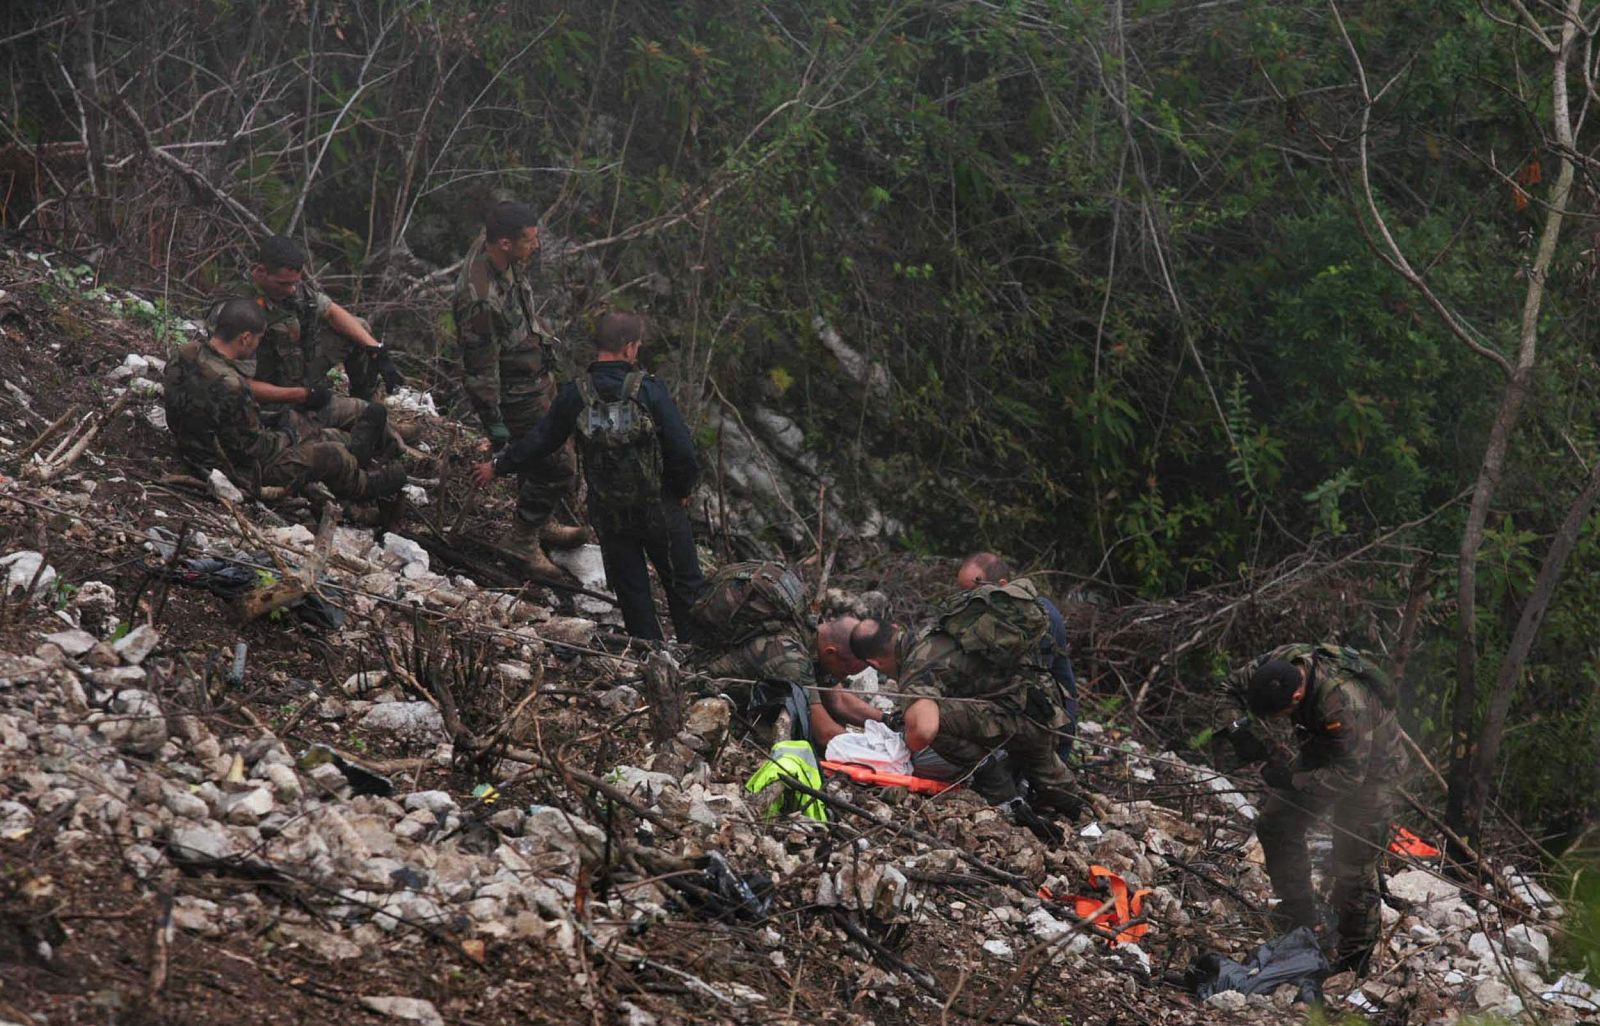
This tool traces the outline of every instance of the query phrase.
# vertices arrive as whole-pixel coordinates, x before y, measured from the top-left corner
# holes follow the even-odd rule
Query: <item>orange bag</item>
[[[1091,893],[1058,899],[1045,887],[1040,887],[1039,896],[1047,900],[1056,900],[1072,905],[1075,916],[1080,920],[1086,920],[1105,904],[1108,898],[1113,901],[1112,907],[1093,920],[1093,924],[1113,933],[1115,938],[1105,938],[1113,946],[1118,943],[1134,943],[1148,932],[1150,923],[1141,922],[1124,925],[1142,916],[1142,898],[1150,893],[1150,888],[1131,891],[1125,880],[1105,867],[1094,864],[1089,870],[1088,887]]]
[[[946,782],[903,774],[886,773],[873,770],[866,766],[822,760],[819,766],[830,775],[843,774],[856,783],[885,787],[904,787],[914,793],[932,795],[941,793],[957,785]]]

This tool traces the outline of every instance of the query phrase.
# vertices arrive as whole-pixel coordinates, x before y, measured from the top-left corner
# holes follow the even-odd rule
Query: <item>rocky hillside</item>
[[[1082,752],[1096,807],[1050,848],[961,789],[930,797],[831,780],[826,824],[794,814],[771,820],[741,786],[764,755],[715,696],[689,702],[680,732],[663,734],[644,676],[681,673],[612,633],[590,552],[573,556],[574,573],[594,595],[514,587],[487,544],[507,498],[466,499],[464,429],[420,412],[420,462],[403,523],[384,530],[361,526],[354,512],[237,504],[183,474],[159,425],[158,368],[174,326],[141,315],[140,299],[99,293],[35,258],[0,263],[0,1003],[4,1023],[610,1023],[1275,1022],[1300,1015],[1294,986],[1257,996],[1226,990],[1200,1001],[1182,975],[1204,953],[1243,957],[1264,939],[1269,894],[1250,827],[1251,789],[1110,725],[1084,724]],[[1383,948],[1370,978],[1326,980],[1329,1005],[1389,1022],[1443,1023],[1478,1012],[1570,1023],[1600,1013],[1596,991],[1558,963],[1564,909],[1517,867],[1498,863],[1484,884],[1463,888],[1398,855],[1391,860]],[[1149,892],[1124,939],[1078,920],[1072,902],[1096,864]]]

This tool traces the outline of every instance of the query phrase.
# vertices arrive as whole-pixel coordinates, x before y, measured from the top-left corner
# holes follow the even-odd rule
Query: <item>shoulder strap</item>
[[[586,372],[577,376],[574,381],[580,396],[586,405],[594,405],[598,400],[597,394],[594,389],[590,377]]]
[[[641,370],[634,370],[627,375],[624,381],[621,397],[624,400],[636,400],[645,376],[645,372]]]

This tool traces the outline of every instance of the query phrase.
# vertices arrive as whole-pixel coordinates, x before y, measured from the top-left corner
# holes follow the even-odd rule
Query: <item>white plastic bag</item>
[[[877,720],[868,720],[863,733],[847,732],[837,736],[828,743],[825,758],[829,761],[864,765],[878,772],[909,775],[912,771],[911,752],[901,734],[894,732]]]

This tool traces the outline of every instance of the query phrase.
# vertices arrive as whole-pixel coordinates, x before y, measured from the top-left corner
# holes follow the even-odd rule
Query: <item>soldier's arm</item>
[[[333,331],[350,339],[360,346],[368,348],[381,348],[381,344],[367,329],[360,320],[340,305],[327,299],[325,307],[319,302],[319,308],[324,320]]]
[[[1296,791],[1311,797],[1328,798],[1349,793],[1363,782],[1371,758],[1373,728],[1372,705],[1350,691],[1358,685],[1347,684],[1337,690],[1323,706],[1321,732],[1330,739],[1331,759],[1322,766],[1311,768],[1303,766],[1303,758],[1297,759],[1292,769],[1292,786]]]
[[[574,383],[567,382],[562,385],[549,411],[525,434],[513,441],[494,461],[495,473],[501,475],[517,472],[558,449],[572,433],[583,401]]]
[[[854,726],[862,726],[867,720],[882,720],[882,714],[878,709],[840,686],[835,685],[822,690],[820,696],[821,703],[830,715],[839,722]]]
[[[309,388],[281,386],[251,378],[248,383],[252,397],[259,403],[278,403],[298,405],[306,401],[309,395]]]
[[[918,698],[905,707],[905,724],[904,737],[908,748],[915,753],[928,748],[939,733],[939,707],[936,701],[930,698]]]
[[[503,432],[505,427],[500,405],[499,345],[496,340],[498,315],[485,300],[474,297],[458,315],[458,329],[464,374],[463,387],[486,432],[494,435],[497,428]]]
[[[650,387],[651,411],[660,437],[663,462],[663,484],[668,494],[675,499],[684,499],[692,493],[699,476],[698,460],[691,434],[678,408],[663,384],[653,379],[647,382]]]

